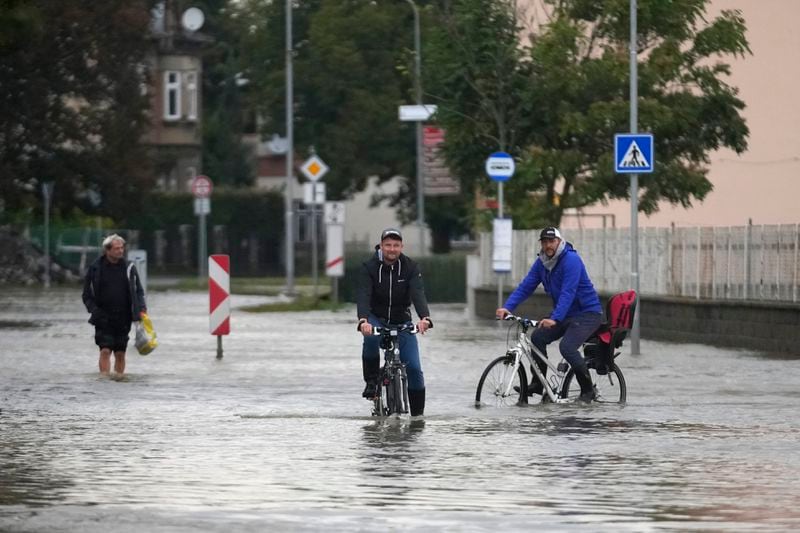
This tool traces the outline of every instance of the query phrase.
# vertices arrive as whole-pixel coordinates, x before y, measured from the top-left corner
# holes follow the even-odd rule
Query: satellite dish
[[[185,30],[193,32],[198,30],[203,26],[204,20],[204,14],[199,8],[191,7],[184,11],[181,20],[182,25]]]

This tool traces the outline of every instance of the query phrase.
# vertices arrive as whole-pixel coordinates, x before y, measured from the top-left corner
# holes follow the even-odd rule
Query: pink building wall
[[[705,199],[688,210],[665,203],[657,214],[647,217],[639,213],[638,226],[664,227],[674,223],[679,226],[695,225],[724,226],[745,225],[751,217],[754,224],[800,224],[800,95],[797,90],[800,83],[800,0],[713,0],[708,14],[712,17],[724,9],[740,9],[745,19],[752,55],[727,61],[733,66],[729,83],[738,88],[747,108],[743,111],[750,130],[748,151],[740,155],[727,149],[712,153],[709,177],[715,188]],[[585,209],[584,213],[614,213],[618,227],[631,226],[630,202],[617,202]],[[581,223],[586,227],[600,227],[600,218],[584,218]],[[564,227],[578,227],[578,218],[564,218]],[[626,175],[619,178],[629,180]]]

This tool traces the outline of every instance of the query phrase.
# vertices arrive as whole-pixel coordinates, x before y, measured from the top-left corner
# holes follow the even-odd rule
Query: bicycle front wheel
[[[382,393],[384,398],[385,406],[385,411],[386,415],[390,415],[394,412],[396,401],[394,383],[392,380],[386,380],[382,386]]]
[[[386,387],[392,389],[391,397],[392,401],[389,407],[389,413],[399,415],[407,412],[404,401],[406,401],[407,393],[404,389],[403,385],[403,381],[400,375],[395,375],[391,382]]]
[[[595,401],[601,403],[613,403],[624,404],[626,401],[626,382],[621,370],[618,366],[614,363],[606,375],[601,375],[597,374],[594,368],[589,370],[596,392],[596,397]],[[574,372],[571,368],[565,375],[561,391],[561,398],[577,398],[580,394],[580,386],[575,378]]]
[[[373,416],[383,417],[387,415],[387,410],[385,401],[386,395],[385,391],[381,390],[383,388],[381,384],[381,389],[379,389],[380,394],[375,397],[373,401],[374,402],[373,411]]]
[[[527,379],[524,365],[514,366],[514,357],[506,356],[501,356],[490,363],[484,371],[479,381],[476,393],[475,406],[481,407],[486,405],[500,407],[523,405],[527,404]]]

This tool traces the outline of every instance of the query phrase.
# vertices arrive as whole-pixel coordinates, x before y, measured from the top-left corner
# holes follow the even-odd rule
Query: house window
[[[175,71],[166,71],[164,74],[164,120],[178,120],[181,116],[181,86],[180,73]]]
[[[187,119],[191,121],[196,121],[198,113],[198,100],[197,77],[196,72],[190,71],[185,74],[186,84],[186,88],[185,93],[187,101]]]

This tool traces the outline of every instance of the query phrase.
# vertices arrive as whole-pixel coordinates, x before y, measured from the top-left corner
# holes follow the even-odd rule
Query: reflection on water
[[[426,425],[424,419],[390,418],[385,420],[377,420],[362,426],[364,453],[368,455],[367,462],[370,466],[365,466],[362,471],[381,474],[391,477],[402,476],[413,472],[417,447],[414,443]]]
[[[484,366],[505,347],[506,333],[492,321],[474,321],[465,326],[461,308],[435,305],[438,329],[421,339],[429,400],[425,418],[370,418],[370,404],[361,399],[360,339],[352,330],[353,310],[286,315],[235,313],[222,362],[215,359],[216,340],[207,334],[207,298],[202,294],[153,293],[149,301],[161,346],[149,357],[129,356],[127,381],[117,382],[96,375],[97,356],[77,291],[9,291],[0,295],[3,341],[0,350],[0,531],[115,531],[414,530],[484,531],[489,530],[647,531],[652,530],[793,530],[800,526],[800,473],[797,381],[800,362],[708,347],[642,342],[643,356],[618,359],[629,383],[629,403],[624,406],[540,405],[507,409],[472,407],[476,383]],[[234,297],[233,306],[261,303],[262,299]]]

